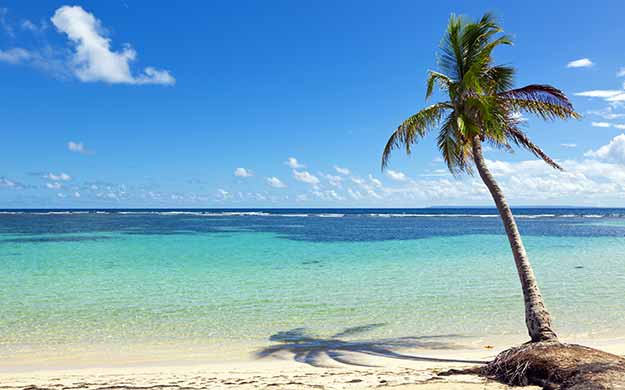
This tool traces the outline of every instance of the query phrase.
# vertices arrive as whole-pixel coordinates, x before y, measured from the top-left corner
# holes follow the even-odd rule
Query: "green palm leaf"
[[[545,120],[576,118],[580,117],[564,93],[555,87],[535,84],[512,90],[515,72],[513,67],[492,64],[492,54],[495,48],[513,43],[508,35],[497,35],[503,32],[492,14],[486,14],[477,22],[471,22],[461,16],[452,15],[442,42],[438,63],[441,71],[428,71],[426,99],[430,98],[436,88],[449,95],[449,101],[432,105],[405,120],[389,138],[382,155],[382,170],[386,167],[393,150],[402,146],[409,155],[412,145],[438,125],[437,145],[450,171],[454,174],[461,172],[471,173],[472,159],[472,145],[475,139],[488,143],[499,149],[511,151],[513,145],[528,150],[554,168],[561,169],[559,165],[536,145],[519,128],[520,123],[518,115],[523,112],[536,115]]]
[[[390,137],[384,149],[382,161],[382,169],[386,168],[392,150],[398,147],[404,146],[407,154],[411,152],[411,145],[416,142],[418,138],[424,137],[428,131],[437,125],[447,110],[453,108],[448,102],[443,103],[436,103],[422,110],[405,120]]]

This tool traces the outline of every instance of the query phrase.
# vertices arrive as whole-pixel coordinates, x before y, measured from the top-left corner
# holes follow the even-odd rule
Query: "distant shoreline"
[[[230,208],[208,207],[204,208],[176,207],[129,207],[109,208],[105,207],[67,208],[0,208],[0,212],[5,211],[22,211],[26,212],[51,211],[278,211],[325,210],[340,210],[361,211],[374,210],[393,211],[397,210],[408,211],[441,210],[466,209],[467,210],[491,210],[495,212],[498,210],[493,206],[428,206],[426,207],[401,207],[397,208],[381,207],[347,207],[345,208],[335,207],[250,207]],[[577,206],[528,206],[524,205],[518,206],[512,205],[512,210],[552,209],[605,210],[625,210],[625,206],[619,207]]]

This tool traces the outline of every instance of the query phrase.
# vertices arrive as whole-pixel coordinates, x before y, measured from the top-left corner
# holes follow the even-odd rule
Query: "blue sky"
[[[514,37],[515,45],[495,51],[495,62],[511,64],[518,68],[517,85],[546,82],[564,90],[584,117],[579,121],[545,123],[528,117],[528,134],[567,169],[558,174],[523,150],[513,154],[488,150],[487,159],[513,204],[625,206],[625,61],[622,20],[625,2],[608,0],[597,7],[582,1],[466,2],[440,1],[426,4],[414,1],[341,1],[302,2],[284,1],[191,2],[174,7],[132,0],[77,2],[0,1],[0,100],[3,141],[0,146],[0,207],[419,207],[437,205],[488,205],[492,202],[478,177],[454,178],[445,172],[431,136],[416,146],[410,158],[397,151],[387,172],[380,172],[380,153],[391,132],[403,118],[423,108],[426,71],[436,68],[435,53],[451,12],[479,18],[484,11],[496,12],[505,30]]]

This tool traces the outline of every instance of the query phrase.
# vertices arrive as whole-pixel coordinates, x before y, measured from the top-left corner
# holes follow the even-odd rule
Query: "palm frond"
[[[458,162],[458,158],[460,147],[460,142],[456,128],[458,121],[457,116],[452,112],[446,119],[442,126],[437,138],[437,145],[442,154],[444,162],[445,162],[450,172],[455,175],[459,172]]]
[[[472,173],[471,165],[469,163],[471,157],[470,151],[467,147],[468,143],[462,133],[461,126],[465,126],[464,120],[455,113],[457,112],[453,112],[445,119],[437,138],[437,145],[450,172],[455,176],[463,172]]]
[[[492,51],[498,46],[511,44],[512,42],[508,36],[502,36],[485,44],[476,51],[470,59],[467,59],[468,63],[466,65],[467,69],[460,83],[460,88],[465,91],[470,91],[479,94],[483,94],[486,90],[488,86],[488,78],[484,77],[490,68],[490,64],[492,60]]]
[[[461,79],[464,73],[462,57],[463,59],[463,51],[461,39],[462,30],[465,23],[462,17],[451,14],[446,32],[440,44],[441,50],[441,54],[438,58],[439,67],[448,75],[457,80]]]
[[[447,102],[434,104],[422,110],[405,120],[390,137],[384,149],[382,157],[382,170],[387,166],[392,150],[404,145],[407,155],[411,152],[411,145],[417,141],[417,139],[426,135],[427,131],[436,126],[439,122],[447,110],[453,107]]]
[[[489,42],[490,38],[497,33],[501,32],[502,28],[497,24],[494,15],[490,13],[485,13],[478,23],[470,23],[465,25],[462,34],[462,42],[465,55],[464,54],[465,69],[472,64],[476,56],[480,56],[480,53]]]
[[[512,88],[514,81],[514,77],[515,69],[511,67],[500,65],[491,67],[486,71],[485,76],[490,82],[492,90],[496,93],[500,93],[508,90]]]
[[[453,83],[452,79],[446,75],[442,73],[430,70],[428,73],[427,85],[426,96],[426,100],[431,97],[435,85],[438,84],[439,88],[443,90],[448,90]]]
[[[526,112],[540,116],[543,120],[566,119],[573,118],[578,119],[581,117],[574,109],[571,103],[562,91],[554,87],[547,85],[539,85],[535,84],[516,89],[506,91],[497,95],[513,110]]]
[[[474,22],[461,16],[452,15],[441,43],[441,49],[438,58],[439,71],[428,71],[426,99],[431,97],[435,88],[439,88],[449,96],[448,102],[434,104],[405,120],[390,137],[384,149],[382,160],[382,170],[387,166],[392,150],[402,146],[409,155],[411,151],[411,146],[433,128],[439,126],[437,145],[449,170],[455,175],[461,172],[472,173],[473,140],[490,144],[494,147],[511,151],[514,145],[528,150],[554,168],[563,169],[557,163],[535,144],[520,129],[522,125],[517,113],[524,112],[536,115],[546,120],[580,118],[563,91],[548,85],[530,85],[513,90],[515,68],[503,65],[493,65],[493,50],[499,46],[512,44],[511,37],[504,35],[493,14],[485,14],[479,21]]]
[[[512,127],[507,130],[507,134],[510,141],[517,145],[522,147],[530,151],[536,156],[544,161],[549,165],[554,168],[560,170],[564,169],[549,156],[539,147],[531,141],[527,135],[517,127]]]

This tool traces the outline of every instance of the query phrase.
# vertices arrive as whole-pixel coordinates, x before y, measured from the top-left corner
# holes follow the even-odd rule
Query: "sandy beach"
[[[0,2],[0,71],[3,141],[0,156],[0,390],[178,390],[221,389],[348,390],[352,389],[433,390],[493,390],[533,384],[547,390],[625,389],[625,62],[621,56],[625,0],[607,2],[601,6],[567,1],[391,2],[197,1],[174,4],[142,1],[6,1]]]
[[[148,388],[191,389],[369,389],[377,388],[412,389],[504,389],[508,387],[493,381],[472,375],[438,376],[440,372],[453,368],[469,367],[476,365],[460,361],[488,361],[504,347],[490,349],[430,350],[424,349],[395,351],[402,356],[412,356],[414,359],[399,359],[346,352],[342,354],[342,363],[323,355],[326,351],[321,350],[320,357],[300,362],[294,360],[294,355],[289,353],[279,354],[268,359],[204,363],[200,362],[133,364],[119,361],[111,365],[94,365],[78,368],[80,361],[66,363],[67,367],[50,369],[40,363],[36,366],[14,366],[8,370],[6,365],[1,365],[0,382],[3,389],[144,389]],[[625,354],[625,340],[567,340],[582,343],[621,355]]]
[[[470,366],[466,364],[422,362],[399,362],[388,359],[370,359],[367,363],[377,366],[362,366],[335,364],[324,367],[299,363],[289,359],[274,359],[267,361],[248,361],[236,363],[153,366],[123,367],[99,367],[72,369],[41,370],[0,374],[0,382],[5,389],[42,389],[46,388],[63,389],[77,388],[86,389],[116,389],[157,388],[187,389],[355,389],[389,387],[396,389],[501,389],[507,388],[495,382],[474,376],[451,376],[439,377],[436,373],[449,368],[457,368]]]

